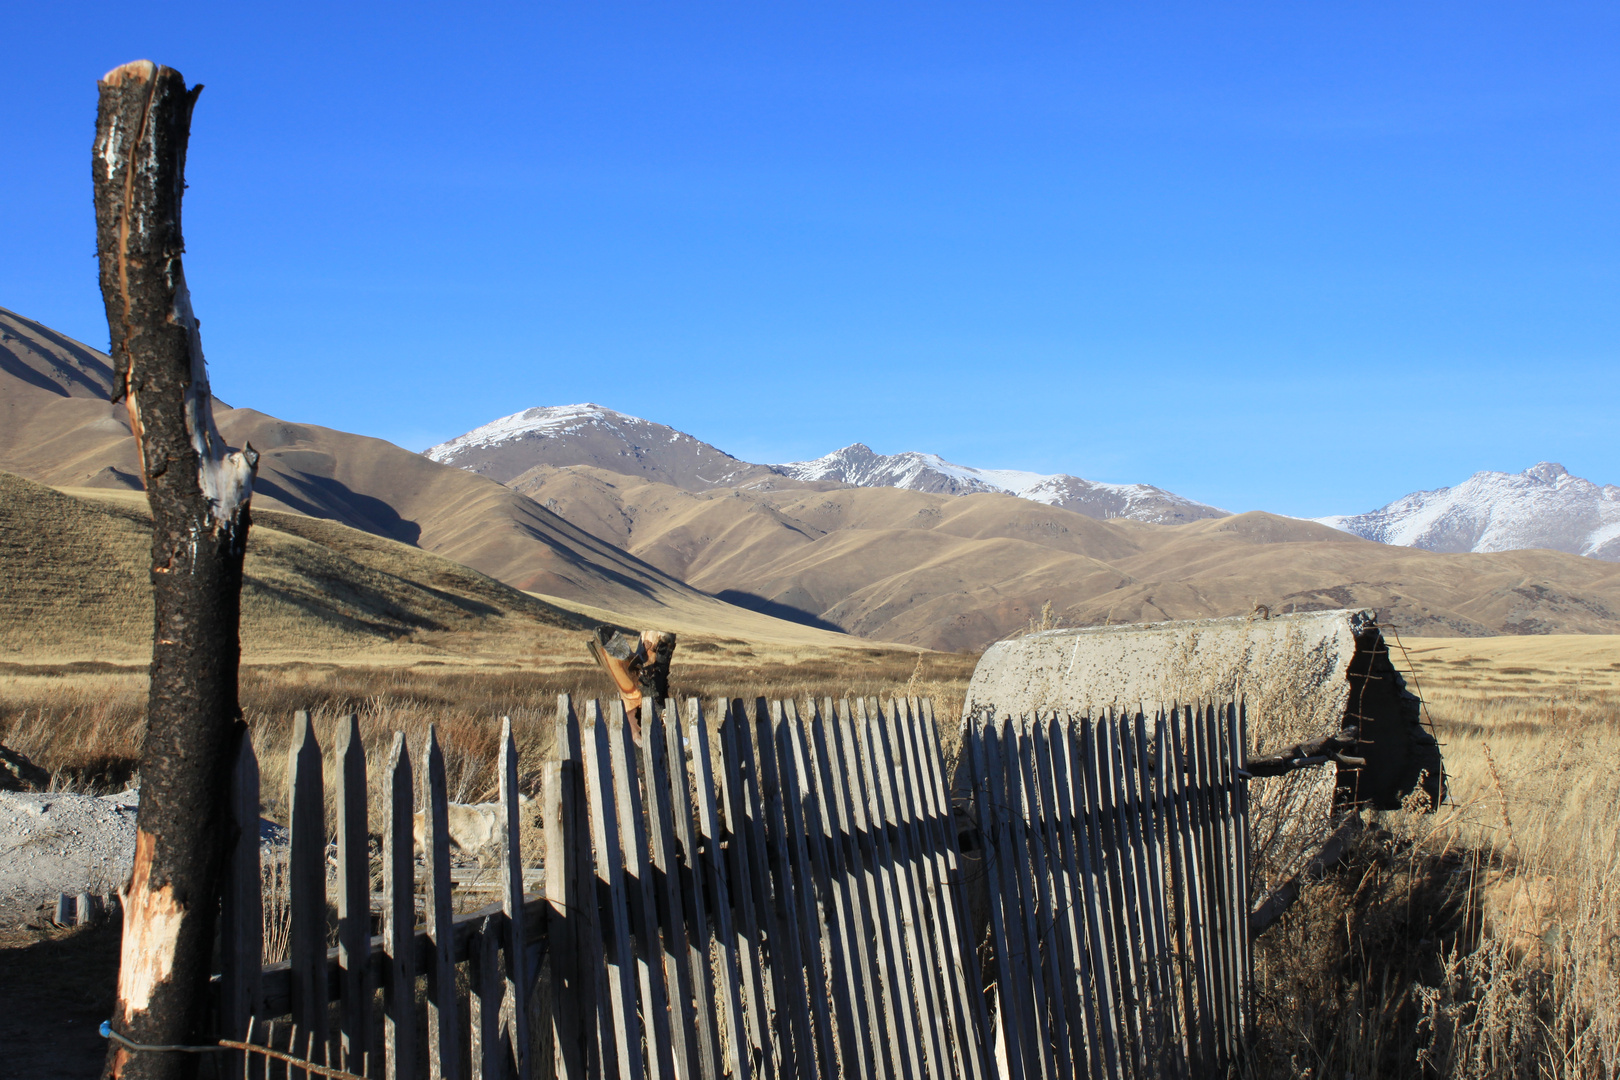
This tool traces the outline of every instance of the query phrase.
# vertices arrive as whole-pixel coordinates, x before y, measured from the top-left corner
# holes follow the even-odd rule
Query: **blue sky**
[[[104,347],[88,176],[97,76],[122,61],[149,57],[207,85],[194,117],[186,206],[187,266],[217,393],[232,404],[387,438],[416,450],[528,405],[594,401],[679,427],[751,461],[808,458],[859,439],[881,451],[930,450],[962,463],[1153,483],[1224,507],[1308,515],[1363,511],[1410,491],[1552,459],[1597,482],[1620,482],[1620,199],[1620,7],[1594,4],[842,4],[271,5],[26,5],[9,11],[0,200],[0,304]]]

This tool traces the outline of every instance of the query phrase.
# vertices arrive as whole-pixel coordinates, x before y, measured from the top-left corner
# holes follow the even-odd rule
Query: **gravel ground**
[[[36,919],[42,903],[53,910],[58,894],[88,892],[105,897],[112,895],[129,874],[133,854],[138,791],[132,790],[102,797],[64,793],[29,794],[10,792],[0,793],[0,924],[10,925]]]
[[[29,794],[0,791],[0,926],[9,927],[50,917],[60,894],[90,893],[110,900],[129,875],[133,856],[139,790],[132,789],[103,797],[66,793]],[[267,848],[287,843],[286,830],[273,823],[261,820],[261,841]]]

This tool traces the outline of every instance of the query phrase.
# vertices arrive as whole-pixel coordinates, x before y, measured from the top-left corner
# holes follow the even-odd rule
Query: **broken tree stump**
[[[672,632],[649,630],[637,632],[606,625],[597,627],[587,646],[593,657],[613,681],[623,701],[636,740],[639,745],[641,708],[644,700],[660,710],[669,692],[669,670],[677,636]]]
[[[139,1044],[191,1044],[202,1035],[224,850],[228,778],[240,721],[238,690],[240,588],[257,456],[251,447],[232,453],[215,429],[206,367],[182,266],[181,202],[191,113],[201,86],[188,89],[180,72],[142,60],[115,69],[101,79],[92,167],[100,278],[115,370],[114,399],[126,402],[153,518],[151,575],[155,614],[147,729],[141,763],[142,786],[133,869],[123,896],[124,917],[117,1004],[110,1025],[121,1037]],[[113,1040],[104,1070],[107,1077],[177,1077],[194,1075],[198,1055],[132,1048]]]

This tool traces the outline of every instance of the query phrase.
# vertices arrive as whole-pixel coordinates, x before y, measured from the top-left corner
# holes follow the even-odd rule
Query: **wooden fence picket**
[[[895,965],[896,950],[892,946],[893,918],[877,845],[877,835],[869,817],[868,774],[861,731],[865,723],[864,701],[857,701],[853,710],[847,698],[836,706],[838,753],[844,780],[845,811],[851,852],[857,871],[857,903],[871,948],[867,964],[875,994],[868,1014],[879,1017],[882,1027],[874,1030],[874,1040],[878,1043],[874,1060],[883,1075],[909,1078],[915,1075],[910,1049],[909,1030]]]
[[[585,1080],[597,1050],[598,1037],[594,1018],[602,1012],[599,1003],[604,988],[599,975],[602,943],[596,920],[597,897],[586,811],[582,739],[578,717],[568,694],[559,695],[555,738],[558,762],[545,773],[543,832],[546,845],[545,885],[551,916],[548,938],[551,979],[549,999],[553,1074],[560,1080]]]
[[[1121,791],[1122,804],[1129,809],[1125,816],[1129,855],[1136,890],[1138,947],[1144,992],[1144,1055],[1151,1069],[1162,1070],[1161,1056],[1168,1038],[1168,1007],[1163,965],[1167,952],[1159,937],[1161,892],[1155,889],[1157,867],[1152,862],[1154,822],[1151,804],[1144,794],[1144,762],[1139,748],[1142,714],[1122,714],[1117,728],[1119,761],[1123,783]]]
[[[295,713],[288,772],[291,841],[288,867],[290,923],[289,932],[289,958],[293,1023],[305,1033],[306,1038],[324,1047],[327,1040],[326,917],[326,836],[322,753],[307,710]]]
[[[388,821],[383,841],[384,863],[383,884],[385,949],[388,959],[388,976],[384,984],[384,1080],[414,1080],[416,1075],[415,936],[413,807],[414,796],[411,766],[403,733],[394,734],[388,761]]]
[[[906,929],[907,951],[914,986],[918,989],[922,1040],[931,1077],[949,1076],[945,1022],[948,1006],[944,1003],[933,946],[933,936],[921,867],[921,858],[906,778],[907,772],[899,730],[903,699],[896,698],[874,711],[878,719],[875,741],[882,761],[880,789],[884,799],[886,820],[893,833]]]
[[[901,1076],[920,1077],[928,1075],[925,1064],[927,1051],[916,998],[917,988],[911,979],[911,946],[906,905],[897,852],[890,834],[891,820],[885,809],[884,782],[887,767],[881,754],[881,716],[875,699],[856,699],[855,721],[860,743],[861,773],[866,823],[874,842],[876,883],[880,899],[888,989],[893,993],[890,1004],[895,1016],[891,1029],[897,1035],[897,1051],[904,1056]]]
[[[950,962],[958,1026],[959,1060],[965,1080],[987,1080],[990,1071],[984,998],[980,989],[976,947],[973,939],[956,825],[944,776],[944,767],[931,701],[923,698],[916,718],[919,735],[919,753],[927,774],[922,779],[930,813],[939,875],[945,894],[942,906],[950,942],[947,953]]]
[[[251,1026],[259,1008],[261,975],[263,964],[263,885],[260,842],[260,773],[252,742],[251,730],[242,724],[228,799],[229,824],[236,838],[226,870],[220,915],[221,971],[220,1025],[223,1031],[236,1038],[246,1032],[251,1039]],[[231,1054],[229,1072],[249,1077],[248,1064],[240,1054]]]
[[[936,838],[932,828],[932,814],[925,798],[926,773],[920,758],[914,727],[917,700],[896,697],[893,704],[894,716],[888,731],[897,765],[894,775],[894,788],[906,822],[906,835],[912,857],[912,870],[920,903],[920,932],[927,957],[927,974],[937,1004],[933,1021],[936,1043],[940,1044],[939,1077],[962,1076],[961,1035],[957,1030],[956,1016],[959,1006],[950,973],[954,966],[954,944],[943,907],[948,900],[936,858]]]
[[[808,745],[815,779],[816,813],[821,824],[821,844],[838,933],[836,961],[842,974],[838,1003],[838,1024],[845,1073],[856,1080],[873,1080],[883,1074],[878,1044],[883,1028],[883,1004],[872,964],[872,945],[857,844],[852,833],[849,781],[842,760],[838,716],[831,697],[807,703]]]
[[[841,1074],[857,1080],[873,1080],[877,1073],[872,1058],[872,1038],[878,1031],[876,1016],[862,1007],[869,993],[875,998],[876,988],[868,989],[863,930],[857,922],[855,891],[858,885],[850,864],[845,839],[848,827],[840,796],[844,779],[834,760],[826,731],[830,719],[813,699],[806,704],[805,726],[796,749],[805,756],[798,766],[809,787],[808,798],[814,799],[814,807],[807,807],[807,815],[813,813],[815,825],[810,831],[811,855],[819,891],[829,906],[829,959],[836,972],[832,995],[839,1038]]]
[[[671,1042],[675,1073],[679,1080],[695,1080],[699,1071],[700,1046],[691,953],[686,939],[691,928],[687,898],[688,889],[682,879],[680,854],[675,847],[676,833],[668,763],[669,747],[663,718],[652,702],[645,702],[642,714],[641,772],[645,782],[647,831],[649,836],[651,875],[655,882],[655,922],[662,934],[661,947],[664,979],[669,999]],[[672,701],[666,709],[672,719],[676,718]],[[684,783],[681,789],[682,802],[687,801]]]
[[[751,802],[760,809],[761,819],[753,834],[761,838],[759,866],[764,868],[757,893],[767,911],[766,938],[775,985],[776,1018],[787,1017],[787,1029],[781,1033],[780,1043],[784,1048],[784,1075],[796,1075],[802,1080],[815,1078],[816,1056],[811,1016],[813,997],[807,990],[803,976],[806,967],[798,927],[797,897],[793,874],[793,849],[787,831],[779,764],[769,702],[756,700],[751,724],[740,725],[738,747],[742,757],[744,778],[751,777]]]
[[[742,856],[743,845],[734,841],[730,846],[732,861],[728,862],[722,852],[721,831],[716,810],[716,778],[712,765],[708,731],[698,704],[688,712],[687,731],[692,753],[693,785],[698,805],[698,842],[704,858],[704,879],[714,906],[716,953],[720,969],[716,972],[723,1005],[726,1071],[737,1080],[750,1076],[760,1042],[745,1015],[744,998],[752,996],[758,972],[746,970],[744,959],[747,949],[734,923],[730,868]],[[722,698],[716,702],[717,716],[724,716],[729,704]],[[735,820],[727,803],[727,820]]]
[[[1050,968],[1051,1008],[1060,1023],[1054,1023],[1054,1037],[1059,1051],[1075,1062],[1083,1059],[1086,1042],[1084,1030],[1085,1010],[1081,1007],[1072,912],[1076,909],[1070,899],[1074,894],[1064,855],[1064,817],[1054,780],[1054,769],[1060,759],[1051,739],[1052,730],[1048,716],[1035,716],[1029,726],[1030,748],[1033,753],[1033,780],[1041,811],[1039,864],[1044,868],[1040,888],[1044,895],[1042,928]]]
[[[499,1024],[503,1070],[516,1080],[529,1080],[531,1063],[527,990],[531,976],[523,930],[523,862],[518,782],[518,754],[510,717],[503,717],[497,767],[498,779],[497,855],[501,871],[501,895],[502,915],[498,929],[501,958],[501,1008]]]
[[[1084,766],[1077,754],[1075,727],[1069,717],[1056,715],[1050,718],[1048,742],[1053,754],[1053,786],[1068,902],[1065,914],[1070,947],[1073,951],[1073,975],[1084,1034],[1082,1051],[1086,1062],[1075,1071],[1096,1080],[1115,1072],[1115,1053],[1110,1014],[1105,1009],[1108,972],[1099,966],[1099,932],[1085,798]]]
[[[1031,1025],[1033,1005],[1027,1003],[1026,973],[1027,959],[1023,943],[1022,921],[1015,906],[1018,893],[1016,870],[1011,864],[1011,808],[1007,800],[1001,756],[999,722],[995,717],[973,718],[969,738],[972,755],[974,797],[978,812],[989,891],[989,912],[996,969],[997,1037],[1005,1057],[1004,1064],[1009,1080],[1025,1080],[1025,1047],[1035,1042]]]
[[[361,1073],[371,1049],[371,988],[368,984],[370,941],[370,870],[368,841],[366,760],[356,714],[339,719],[334,750],[339,763],[336,771],[337,837],[337,902],[340,985],[340,1066],[349,1072]]]
[[[716,1007],[711,950],[715,948],[716,930],[710,921],[709,906],[712,893],[706,890],[708,861],[695,827],[691,780],[686,760],[686,747],[690,745],[695,755],[701,742],[706,760],[708,741],[699,701],[690,699],[684,723],[674,701],[665,704],[665,731],[667,774],[663,787],[668,799],[678,849],[669,856],[677,864],[681,894],[687,916],[686,942],[688,951],[689,989],[693,996],[696,1026],[695,1047],[701,1080],[719,1080],[722,1074],[721,1016]],[[731,982],[726,990],[734,994],[736,982]]]
[[[672,1038],[654,885],[649,864],[649,853],[639,768],[639,755],[622,700],[610,704],[609,730],[614,786],[624,864],[625,889],[641,1005],[641,1015],[647,1038],[646,1069],[647,1080],[673,1080]]]
[[[1247,775],[1248,758],[1247,711],[1246,701],[1228,703],[1228,744],[1229,762],[1234,774],[1235,847],[1234,862],[1238,877],[1237,902],[1241,907],[1237,913],[1241,916],[1238,936],[1242,944],[1242,964],[1239,980],[1242,997],[1238,1014],[1240,1044],[1248,1034],[1247,1019],[1249,1015],[1250,995],[1253,984],[1253,953],[1247,928],[1247,913],[1254,908],[1255,898],[1251,895],[1250,862],[1250,798],[1247,784],[1237,779],[1238,774]]]
[[[501,916],[488,914],[480,920],[474,944],[469,950],[468,980],[469,984],[468,1006],[470,1080],[501,1080],[505,1073],[500,1033],[501,1008],[505,990],[500,961]]]
[[[605,1075],[611,1067],[620,1080],[639,1080],[644,1074],[641,1051],[642,1034],[637,1005],[638,992],[635,957],[631,946],[628,901],[611,762],[611,732],[597,702],[587,702],[583,748],[597,891],[608,895],[602,913],[606,925],[604,966],[611,1020],[604,1016],[598,1023],[601,1065]]]
[[[803,771],[802,735],[795,704],[790,701],[759,709],[770,721],[782,813],[786,826],[777,841],[786,851],[785,867],[792,877],[786,909],[788,933],[795,937],[803,980],[809,1030],[819,1075],[831,1079],[841,1075],[839,1055],[834,1035],[827,974],[828,960],[822,945],[829,937],[828,921],[821,903],[828,897],[825,882],[818,886],[811,869],[808,831],[814,829],[819,832]]]
[[[752,772],[752,754],[747,754],[748,766],[744,766],[744,748],[750,745],[740,701],[717,701],[724,777],[721,786],[730,859],[727,865],[731,898],[735,906],[738,959],[747,1000],[747,1034],[756,1076],[777,1076],[793,1072],[771,1025],[775,1003],[767,996],[772,983],[767,976],[761,929],[768,917],[769,899],[761,890],[768,874],[761,816],[757,801],[757,789],[751,791],[744,778]]]
[[[837,1077],[860,1071],[853,1037],[853,1012],[849,976],[854,972],[846,954],[842,911],[835,892],[823,816],[824,799],[805,740],[806,727],[798,714],[796,703],[790,700],[772,710],[784,784],[784,794],[799,893],[798,914],[807,979],[810,984],[824,1076]],[[811,716],[815,713],[813,701],[807,708]]]
[[[425,917],[431,956],[427,968],[427,1010],[429,1080],[457,1080],[460,1074],[456,974],[451,941],[451,896],[447,785],[443,755],[434,725],[429,726],[423,757],[423,773],[426,780],[426,804],[423,810],[423,842],[427,863],[424,894]]]
[[[1194,977],[1192,984],[1197,992],[1197,1022],[1200,1051],[1197,1060],[1201,1067],[1208,1068],[1217,1060],[1215,1028],[1216,1016],[1212,993],[1214,964],[1210,951],[1210,937],[1206,917],[1206,877],[1199,834],[1198,811],[1194,791],[1199,783],[1192,749],[1193,708],[1187,707],[1176,711],[1177,721],[1170,727],[1176,758],[1172,771],[1177,790],[1179,842],[1182,850],[1185,879],[1183,889],[1185,904],[1183,921],[1188,927],[1191,940]]]

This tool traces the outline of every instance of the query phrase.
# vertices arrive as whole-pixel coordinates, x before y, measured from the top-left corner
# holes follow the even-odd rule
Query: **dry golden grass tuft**
[[[1295,910],[1261,940],[1257,953],[1257,1035],[1245,1071],[1254,1076],[1614,1077],[1620,1070],[1620,878],[1620,638],[1566,637],[1407,640],[1407,656],[1444,748],[1451,797],[1437,814],[1392,813],[1375,820],[1337,874],[1307,891]]]

